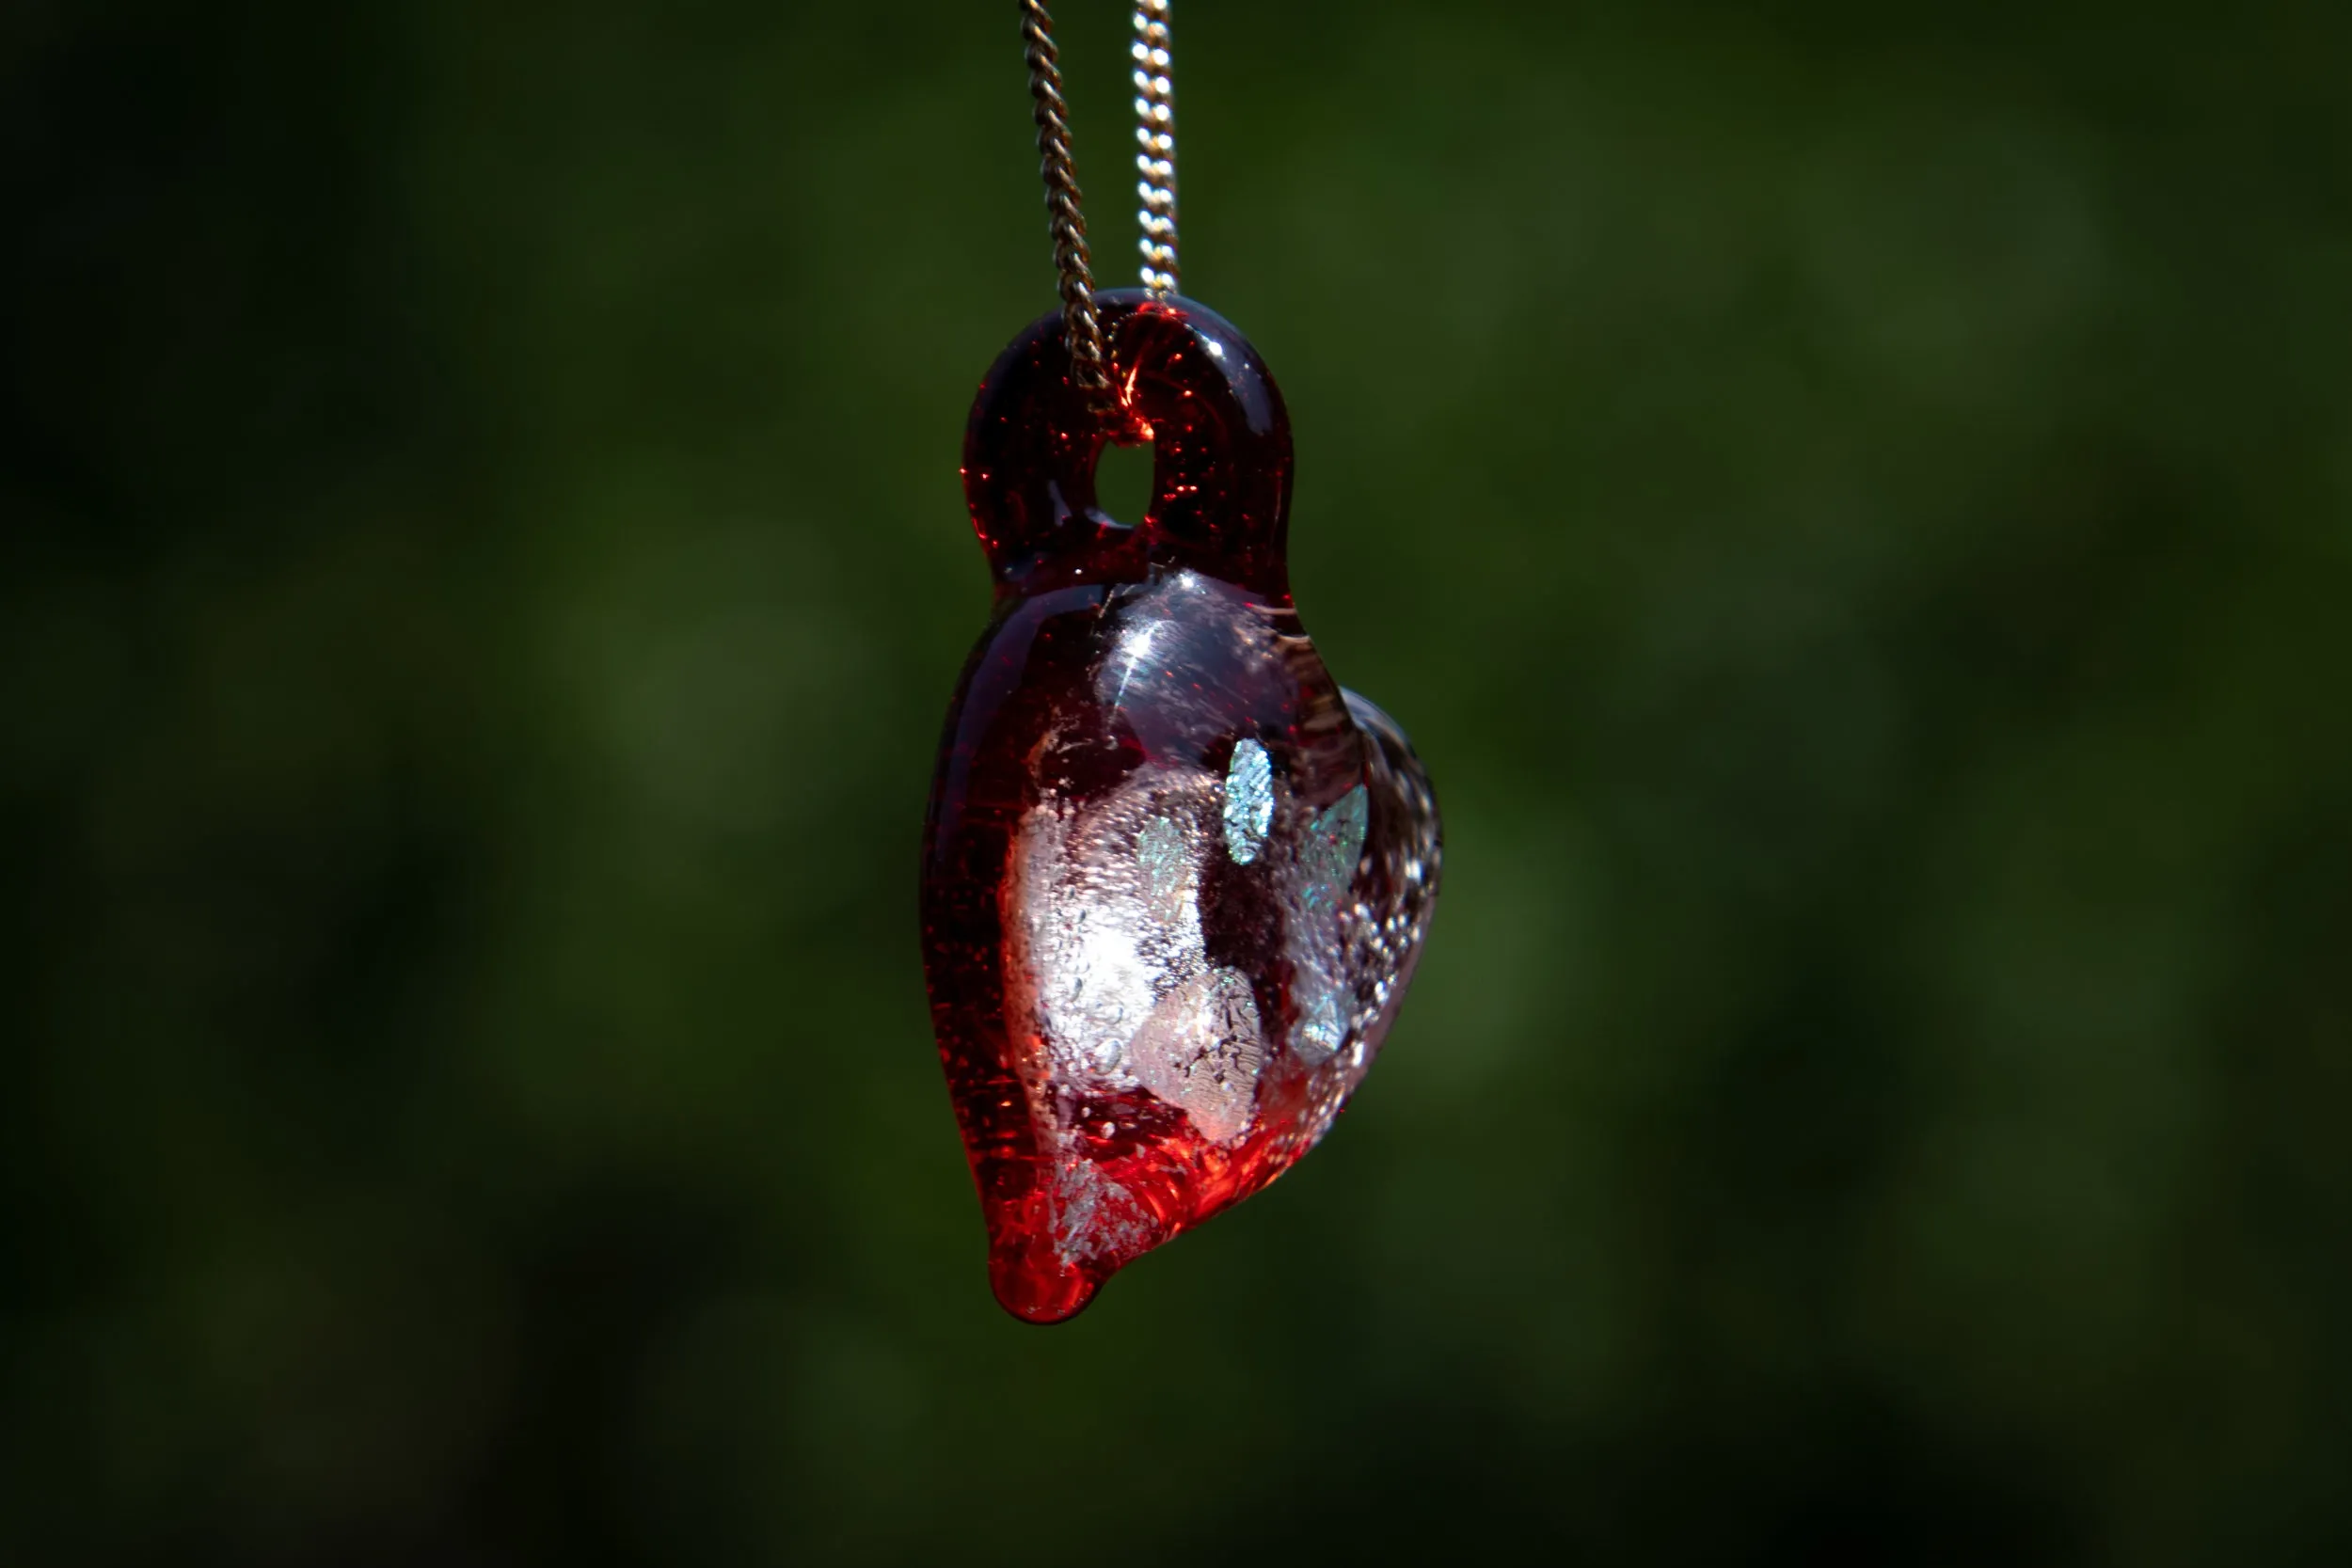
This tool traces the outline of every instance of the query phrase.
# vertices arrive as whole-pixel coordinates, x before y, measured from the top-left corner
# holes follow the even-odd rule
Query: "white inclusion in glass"
[[[1226,781],[1222,817],[1225,839],[1230,855],[1236,863],[1248,864],[1256,859],[1271,829],[1273,809],[1271,758],[1263,746],[1255,739],[1244,738],[1235,745]]]

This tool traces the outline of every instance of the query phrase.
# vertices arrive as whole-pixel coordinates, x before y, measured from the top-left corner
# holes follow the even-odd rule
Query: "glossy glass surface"
[[[1405,736],[1375,705],[1337,687],[1298,622],[1282,562],[1292,451],[1279,394],[1252,349],[1229,325],[1196,305],[1125,291],[1101,295],[1123,402],[1109,420],[1089,412],[1069,385],[1057,316],[1042,319],[1008,348],[982,387],[967,433],[964,476],[973,520],[996,578],[996,614],[972,656],[951,710],[927,825],[922,901],[927,971],[939,1045],[989,1227],[992,1284],[1008,1310],[1037,1323],[1070,1317],[1117,1268],[1266,1184],[1321,1138],[1371,1064],[1408,982],[1437,893],[1440,837],[1433,796]],[[1154,500],[1133,528],[1095,507],[1091,471],[1113,438],[1154,442]]]

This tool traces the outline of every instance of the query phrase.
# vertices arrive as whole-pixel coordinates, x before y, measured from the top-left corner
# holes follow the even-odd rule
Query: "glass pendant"
[[[1180,296],[1132,290],[1095,294],[1112,385],[1109,407],[1073,373],[1061,313],[1040,320],[1008,348],[985,380],[967,426],[963,476],[971,515],[995,579],[995,613],[968,662],[949,714],[926,826],[922,902],[927,974],[939,1046],[987,1221],[993,1288],[1009,1312],[1040,1323],[1071,1317],[1119,1267],[1264,1186],[1320,1140],[1371,1066],[1412,974],[1437,895],[1441,835],[1433,793],[1406,736],[1380,708],[1336,685],[1300,625],[1283,560],[1294,461],[1282,399],[1252,347],[1227,322]],[[1153,445],[1153,499],[1133,526],[1095,505],[1093,467],[1110,441]]]

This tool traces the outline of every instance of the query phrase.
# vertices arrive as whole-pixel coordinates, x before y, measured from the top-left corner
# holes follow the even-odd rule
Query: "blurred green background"
[[[1328,663],[1413,729],[1448,811],[1447,888],[1425,965],[1381,1067],[1327,1146],[1271,1192],[1129,1271],[1068,1327],[1020,1327],[987,1294],[980,1223],[930,1045],[913,919],[916,842],[941,714],[988,602],[956,475],[966,402],[996,350],[1053,300],[1013,5],[14,3],[0,21],[0,694],[9,1072],[0,1101],[0,1560],[12,1564],[1056,1563],[1570,1557],[1601,1562],[2351,1562],[2352,704],[2352,114],[2344,5],[1400,5],[1183,0],[1176,12],[1188,291],[1249,332],[1289,395],[1300,454],[1293,577]],[[1064,51],[1105,281],[1131,277],[1123,7],[1064,0]]]

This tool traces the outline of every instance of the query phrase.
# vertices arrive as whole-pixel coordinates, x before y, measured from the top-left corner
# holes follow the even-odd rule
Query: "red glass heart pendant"
[[[1009,1312],[1043,1323],[1074,1315],[1116,1269],[1265,1185],[1317,1142],[1366,1072],[1408,985],[1437,895],[1440,832],[1433,795],[1405,736],[1376,706],[1337,687],[1300,626],[1283,560],[1293,453],[1280,395],[1252,348],[1221,318],[1188,301],[1119,290],[1099,295],[1119,406],[1105,415],[1073,386],[1059,314],[1039,321],[1007,349],[983,384],[967,429],[963,475],[971,515],[997,581],[994,617],[970,659],[951,708],[927,821],[922,896],[927,974],[938,1041],[990,1231],[992,1284]],[[1095,507],[1092,471],[1110,440],[1154,443],[1154,499],[1133,528]]]

